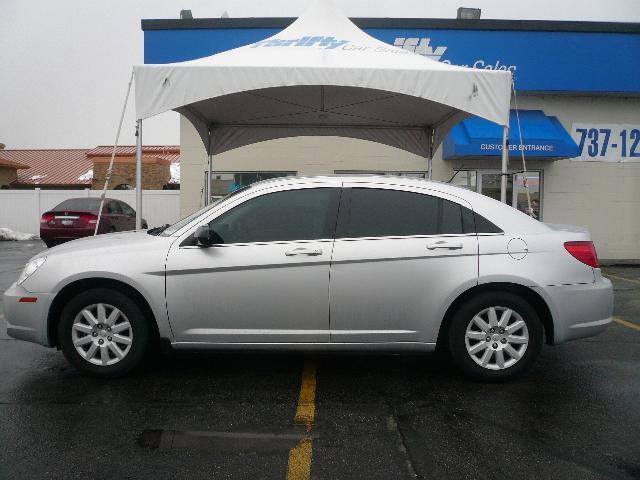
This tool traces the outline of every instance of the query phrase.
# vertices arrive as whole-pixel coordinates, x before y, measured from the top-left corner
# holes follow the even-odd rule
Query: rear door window
[[[474,233],[473,213],[468,209],[454,202],[442,198],[424,194],[396,190],[367,188],[349,188],[345,190],[343,205],[341,208],[340,219],[336,236],[342,238],[435,235]]]
[[[111,214],[122,214],[122,210],[118,202],[114,201],[110,201],[112,202],[109,202],[107,208],[107,212]]]

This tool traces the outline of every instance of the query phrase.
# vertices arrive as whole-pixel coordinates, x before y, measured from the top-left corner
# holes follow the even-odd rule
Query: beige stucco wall
[[[280,171],[295,172],[299,175],[314,175],[331,174],[338,170],[364,170],[424,171],[426,167],[425,159],[398,149],[371,142],[337,137],[300,137],[267,141],[233,150],[214,157],[214,171],[222,172],[261,171]],[[202,203],[202,188],[207,162],[206,152],[196,131],[185,118],[181,116],[181,211],[185,216],[200,207]]]
[[[543,213],[545,222],[574,224],[588,227],[592,234],[601,259],[640,259],[640,163],[609,163],[562,160],[558,161],[528,161],[528,168],[544,170]],[[301,175],[327,174],[342,170],[425,171],[426,159],[394,148],[365,141],[334,137],[304,137],[269,141],[238,149],[216,156],[214,162],[214,171],[228,172],[269,170],[276,171],[294,171]],[[573,123],[611,123],[640,125],[640,98],[544,96],[520,96],[519,104],[520,109],[543,109],[547,115],[556,115],[569,132]],[[181,118],[181,209],[184,216],[202,205],[201,192],[206,164],[206,156],[201,140],[189,122]],[[454,168],[500,168],[500,159],[486,159],[442,161],[441,149],[434,155],[434,179],[447,181],[453,173]],[[522,170],[521,160],[510,160],[510,170]]]

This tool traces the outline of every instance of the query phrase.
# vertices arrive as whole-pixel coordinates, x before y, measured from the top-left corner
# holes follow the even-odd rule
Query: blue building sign
[[[367,33],[386,43],[410,50],[438,61],[474,68],[512,71],[516,80],[516,88],[521,91],[546,92],[578,92],[640,94],[640,28],[634,29],[599,28],[595,31],[584,28],[580,31],[560,31],[551,29],[558,22],[545,22],[547,29],[496,29],[495,24],[503,21],[486,21],[494,24],[492,29],[483,29],[481,20],[478,28],[397,28],[403,19],[392,19],[393,28],[376,28],[362,27]],[[260,41],[281,31],[283,27],[259,27],[260,19],[227,19],[253,21],[251,27],[234,28],[231,21],[228,28],[220,27],[225,24],[220,21],[209,28],[203,25],[180,28],[182,21],[143,21],[144,37],[144,63],[166,63],[183,61],[210,55]],[[157,22],[165,22],[163,28]],[[406,23],[415,23],[410,18]]]

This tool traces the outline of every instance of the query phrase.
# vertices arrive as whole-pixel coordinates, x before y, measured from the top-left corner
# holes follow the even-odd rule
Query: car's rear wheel
[[[449,331],[449,349],[456,365],[467,375],[480,380],[508,380],[525,371],[532,365],[539,353],[543,342],[543,328],[535,309],[521,297],[509,292],[489,292],[478,295],[464,303],[453,316]]]
[[[69,362],[83,372],[104,377],[114,377],[126,374],[141,362],[149,342],[149,326],[143,312],[133,300],[121,292],[105,288],[95,288],[81,293],[71,299],[63,309],[58,327],[58,338],[59,344]]]

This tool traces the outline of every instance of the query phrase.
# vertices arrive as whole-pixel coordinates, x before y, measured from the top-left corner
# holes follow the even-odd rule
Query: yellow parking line
[[[640,325],[639,325],[635,323],[624,320],[614,316],[613,320],[617,323],[624,326],[640,331]]]
[[[632,279],[627,278],[614,275],[610,274],[604,274],[605,277],[607,277],[615,279],[629,282],[634,283],[640,284],[640,280]]]
[[[310,478],[312,455],[312,440],[310,434],[313,424],[315,416],[315,401],[317,365],[315,361],[306,361],[303,370],[301,385],[294,422],[305,426],[307,435],[299,441],[297,445],[290,450],[289,454],[287,474],[287,480],[307,480]]]

